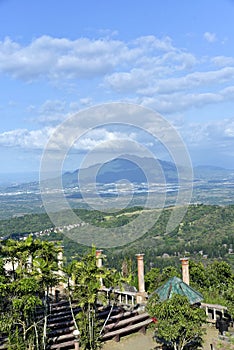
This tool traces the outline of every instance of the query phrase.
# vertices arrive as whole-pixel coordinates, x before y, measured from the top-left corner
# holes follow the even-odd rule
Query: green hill
[[[179,257],[185,255],[193,257],[198,260],[208,260],[216,258],[221,258],[229,262],[234,268],[234,256],[233,252],[234,244],[234,205],[224,206],[200,205],[191,205],[188,209],[180,225],[170,233],[166,233],[166,226],[172,211],[172,208],[165,208],[161,213],[158,219],[150,230],[140,238],[125,246],[113,248],[104,249],[110,264],[116,267],[120,266],[122,260],[127,257],[135,260],[135,253],[145,253],[146,269],[150,266],[165,266],[174,262],[179,262]],[[77,253],[85,251],[87,247],[81,245],[73,241],[66,236],[66,228],[70,223],[65,212],[60,214],[64,225],[58,233],[46,214],[32,214],[6,220],[0,220],[0,234],[2,238],[10,235],[13,237],[18,238],[33,232],[40,236],[42,239],[51,240],[62,240],[67,258],[70,261]],[[134,207],[121,211],[116,214],[104,213],[82,209],[76,210],[80,218],[81,222],[90,223],[94,227],[99,226],[107,228],[111,232],[114,227],[122,226],[123,232],[126,224],[134,220],[137,216],[142,214],[142,208],[138,207]],[[69,231],[69,237],[79,235],[79,227],[75,227]],[[144,227],[144,216],[141,223]],[[87,225],[87,233],[89,229],[91,225]]]

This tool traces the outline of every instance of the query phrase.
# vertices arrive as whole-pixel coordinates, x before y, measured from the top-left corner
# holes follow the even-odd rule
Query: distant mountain
[[[23,183],[27,183],[35,181],[38,181],[39,176],[38,172],[34,171],[35,172],[30,172],[10,173],[0,173],[0,187],[15,186],[19,185]]]
[[[172,182],[174,183],[178,181],[176,165],[171,162],[159,160],[152,158],[124,155],[102,164],[97,164],[84,169],[77,170],[73,172],[66,172],[63,176],[63,183],[64,187],[69,187],[78,183],[78,175],[82,182],[89,183],[93,182],[93,175],[96,174],[96,183],[107,184],[117,182],[123,180],[127,180],[133,183],[147,183],[164,182],[164,177],[167,182]]]
[[[194,175],[195,179],[200,179],[210,181],[216,180],[215,181],[221,180],[225,180],[232,179],[233,181],[234,175],[234,169],[226,169],[221,167],[215,166],[204,165],[202,166],[198,166],[194,167]]]
[[[122,155],[103,164],[96,164],[86,168],[78,169],[72,172],[67,172],[62,175],[63,188],[73,188],[78,186],[80,182],[85,185],[96,183],[102,185],[114,183],[124,180],[137,184],[146,183],[161,183],[165,182],[174,184],[178,182],[178,174],[176,165],[170,161],[157,160],[153,158],[128,155]],[[197,166],[193,168],[194,174],[194,181],[197,182],[204,181],[208,183],[217,182],[227,182],[230,180],[234,181],[234,170],[230,170],[214,166]],[[13,185],[0,189],[5,192],[27,191],[34,192],[39,190],[39,184],[37,181],[31,182],[24,182],[26,183]],[[54,180],[50,178],[51,179],[45,182],[52,185]]]
[[[165,187],[157,184],[166,183],[167,200],[166,205],[170,205],[175,202],[178,191],[178,176],[177,169],[174,163],[145,157],[122,155],[103,164],[97,164],[84,169],[78,169],[72,172],[67,172],[63,174],[62,178],[64,194],[74,207],[87,207],[83,194],[91,198],[99,193],[101,197],[113,197],[133,195],[130,206],[144,206],[146,194],[150,192],[158,201],[158,195],[165,192]],[[220,205],[234,204],[234,170],[230,170],[219,167],[209,166],[198,166],[194,168],[193,189],[193,196],[191,202],[196,203],[202,203]],[[39,181],[29,182],[25,178],[25,183],[11,185],[9,186],[0,186],[0,218],[11,217],[17,215],[23,215],[27,213],[42,213],[44,210]],[[48,180],[43,180],[41,188],[52,189],[48,193],[52,195],[58,193],[53,189],[58,189],[58,179],[49,174]],[[130,182],[131,186],[125,183],[120,187],[116,187],[116,183],[126,180]]]

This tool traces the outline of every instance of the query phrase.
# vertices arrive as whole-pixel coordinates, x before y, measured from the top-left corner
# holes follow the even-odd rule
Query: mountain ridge
[[[97,174],[96,178],[96,182],[104,184],[111,183],[125,179],[131,182],[139,183],[146,182],[157,182],[164,179],[164,175],[167,181],[174,182],[178,181],[176,166],[171,162],[161,160],[157,160],[153,158],[124,155],[113,159],[103,164],[95,164],[89,167],[85,168],[77,169],[72,172],[67,172],[63,174],[63,184],[67,186],[69,182],[77,181],[78,176],[87,183],[91,181],[93,173]],[[162,173],[156,173],[154,169],[159,169],[159,166],[162,170]]]
[[[83,178],[89,179],[89,171],[97,173],[96,183],[108,183],[118,181],[125,178],[125,173],[128,172],[128,175],[131,181],[138,183],[147,182],[146,176],[141,173],[146,169],[149,182],[157,182],[165,178],[166,182],[178,182],[178,178],[177,167],[173,162],[164,160],[145,157],[122,155],[103,164],[96,164],[89,167],[88,168],[78,169],[72,172],[67,172],[62,176],[65,178],[71,176],[75,177],[77,182],[77,177],[81,174]],[[234,169],[227,169],[222,167],[209,165],[199,165],[194,167],[193,166],[194,180],[205,179],[207,180],[215,178],[219,179],[223,177],[234,177]],[[158,169],[159,172],[156,177],[155,169]],[[161,169],[162,173],[160,174],[159,166]],[[130,166],[130,163],[135,164]],[[140,167],[141,171],[138,171]]]
[[[63,187],[72,187],[78,185],[78,177],[85,183],[93,182],[93,174],[96,174],[95,183],[105,184],[114,183],[125,179],[134,183],[161,182],[178,183],[178,178],[177,167],[173,162],[164,160],[147,157],[142,157],[125,154],[112,159],[104,164],[98,163],[85,168],[82,168],[71,171],[65,171],[62,176]],[[227,169],[222,167],[210,165],[198,165],[193,168],[193,181],[204,180],[219,180],[231,178],[234,179],[234,169]],[[31,182],[13,183],[15,184],[6,186],[2,185],[0,188],[8,191],[15,190],[15,191],[27,188],[35,190],[39,185],[39,181],[29,181]],[[51,179],[47,181],[54,181]]]

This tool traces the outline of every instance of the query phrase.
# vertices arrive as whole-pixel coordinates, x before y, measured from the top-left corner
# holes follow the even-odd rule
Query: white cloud
[[[49,114],[60,113],[64,113],[65,111],[65,102],[60,100],[46,100],[41,107],[39,112],[40,114],[44,114],[48,115]]]
[[[187,110],[191,108],[198,108],[206,106],[204,105],[217,104],[221,102],[233,101],[234,97],[234,86],[230,86],[215,92],[208,92],[188,93],[178,92],[167,94],[162,94],[158,96],[145,96],[138,98],[135,102],[143,105],[150,108],[153,108],[161,113],[172,113],[179,112]]]
[[[134,54],[124,43],[116,40],[91,40],[87,38],[81,38],[73,41],[66,39],[58,39],[47,36],[43,36],[34,40],[27,46],[23,46],[16,43],[7,38],[2,42],[0,42],[0,72],[8,74],[16,78],[28,81],[34,80],[40,78],[58,79],[59,78],[71,79],[76,78],[87,78],[104,74],[111,70],[122,59],[132,59]]]
[[[48,100],[39,108],[33,105],[28,110],[37,121],[54,125],[64,120],[70,113],[94,104],[96,98],[102,102],[107,95],[109,100],[117,100],[133,101],[155,109],[162,113],[176,113],[190,109],[233,99],[234,73],[234,58],[222,56],[208,57],[195,57],[192,53],[174,46],[171,38],[165,37],[160,39],[152,35],[140,37],[128,42],[115,39],[111,36],[93,40],[84,37],[73,40],[43,36],[35,39],[28,45],[17,43],[8,38],[0,43],[0,73],[7,74],[16,79],[22,79],[28,82],[39,79],[50,81],[68,91],[64,84],[74,84],[72,93],[69,91],[64,100]],[[211,41],[215,39],[215,33],[206,32],[203,37]],[[77,83],[77,79],[89,79],[83,92],[83,82]],[[65,101],[70,93],[74,102]]]
[[[220,56],[216,56],[212,58],[211,61],[213,63],[217,66],[225,66],[223,67],[227,66],[234,65],[234,57]]]
[[[112,130],[104,126],[89,131],[89,122],[84,115],[84,120],[80,124],[76,122],[74,128],[78,135],[83,135],[74,144],[72,140],[71,129],[62,129],[59,131],[55,128],[44,128],[36,130],[19,129],[6,132],[0,134],[0,147],[16,148],[27,150],[38,150],[42,151],[48,144],[49,139],[53,134],[54,143],[50,143],[50,151],[72,150],[78,154],[91,153],[90,158],[90,164],[96,163],[98,159],[104,159],[108,155],[131,154],[138,154],[144,156],[145,149],[151,149],[154,145],[153,139],[147,136],[146,132],[138,131],[130,127],[125,130],[119,129],[119,126]],[[203,123],[182,123],[175,125],[175,129],[179,130],[184,140],[191,150],[205,148],[211,151],[217,150],[217,154],[227,151],[229,155],[234,155],[233,145],[234,139],[234,118],[224,119],[219,118],[222,120]],[[149,119],[142,119],[142,113],[133,115],[136,125],[142,123],[142,129],[150,130],[153,135],[157,135],[163,139],[163,144],[170,146],[176,141],[170,134],[162,122]],[[194,105],[207,103],[207,100],[213,101],[217,100],[217,96],[212,94],[207,94],[202,96],[192,95]],[[186,108],[186,103],[191,103],[191,101],[180,101],[177,95],[173,103],[168,101],[167,109],[174,108],[173,104],[184,104],[179,108]],[[223,91],[220,94],[220,100],[227,93],[234,92],[234,87],[228,91]],[[96,120],[98,124],[98,114]]]
[[[81,98],[80,101],[79,101],[82,106],[87,107],[91,105],[92,103],[93,102],[91,97],[83,97],[85,98]]]
[[[219,70],[207,71],[196,71],[192,73],[186,74],[185,73],[181,76],[176,78],[171,77],[162,79],[159,75],[159,71],[154,67],[151,69],[133,69],[129,72],[125,72],[115,73],[107,77],[106,81],[112,89],[118,92],[135,92],[141,95],[150,96],[157,94],[168,94],[180,91],[191,90],[202,87],[218,85],[234,80],[234,67],[225,67]]]
[[[46,100],[41,106],[37,107],[33,105],[29,105],[26,110],[29,114],[33,115],[33,117],[29,119],[33,122],[35,122],[40,123],[44,125],[55,125],[64,120],[65,120],[68,114],[68,110],[72,110],[72,106],[68,105],[65,101],[57,100]]]
[[[196,58],[192,54],[181,52],[176,52],[174,49],[173,52],[169,52],[161,56],[145,56],[138,60],[136,67],[124,72],[116,72],[112,74],[106,76],[105,83],[114,91],[123,93],[128,92],[134,92],[142,94],[146,94],[153,89],[158,90],[158,85],[163,84],[162,78],[189,69],[194,66],[196,62]]]
[[[126,133],[128,132],[108,131],[107,129],[103,128],[99,128],[99,129],[92,130],[86,135],[85,135],[79,140],[74,145],[75,149],[89,151],[94,149],[96,147],[99,152],[102,151],[109,151],[110,149],[114,150],[115,149],[118,151],[121,146],[122,149],[127,139],[135,140],[138,138],[137,137],[136,133],[132,132]]]
[[[34,40],[28,45],[23,46],[7,38],[0,43],[0,71],[9,75],[15,78],[31,81],[39,78],[60,79],[75,79],[79,78],[84,79],[106,74],[114,69],[117,65],[125,65],[136,60],[148,52],[148,50],[168,50],[172,48],[168,38],[164,40],[160,40],[154,37],[144,37],[140,38],[134,42],[128,44],[122,41],[104,38],[102,39],[93,40],[86,38],[80,38],[74,41],[63,38],[59,39],[48,36],[43,36]]]
[[[216,35],[215,33],[207,32],[205,32],[203,36],[205,40],[206,40],[211,43],[215,42],[217,40]]]
[[[214,151],[214,148],[218,153],[220,150],[224,151],[224,149],[228,150],[232,149],[232,154],[234,155],[233,143],[234,139],[234,118],[226,118],[219,121],[211,121],[207,123],[190,123],[183,131],[185,138],[188,142],[191,147],[195,147],[199,149],[203,147],[209,148]]]
[[[74,149],[81,152],[90,151],[97,147],[100,152],[100,150],[108,152],[112,151],[116,148],[117,152],[121,148],[125,153],[130,151],[122,146],[129,140],[145,145],[152,144],[152,140],[144,135],[145,131],[154,132],[166,142],[169,140],[164,137],[168,123],[155,113],[138,106],[130,104],[125,105],[113,103],[101,105],[97,108],[84,109],[81,113],[73,114],[56,128],[49,127],[36,130],[19,129],[6,132],[0,134],[0,145],[7,147],[16,147],[26,149],[43,149],[47,147],[51,150],[65,150]]]
[[[109,76],[105,79],[105,81],[113,91],[124,93],[125,92],[132,92],[137,91],[141,88],[148,86],[150,76],[150,72],[146,70],[142,69],[133,69],[129,72],[123,72],[115,73]]]
[[[6,132],[0,134],[0,146],[5,147],[18,147],[24,149],[41,149],[41,150],[45,148],[49,139],[54,132],[57,139],[57,143],[53,149],[57,150],[61,148],[66,147],[70,144],[70,140],[67,135],[60,132],[56,133],[57,128],[47,127],[45,128],[36,130],[18,129]],[[86,151],[90,151],[96,148],[100,151],[109,151],[111,147],[112,149],[117,148],[115,149],[123,148],[124,142],[129,139],[133,140],[137,140],[137,135],[132,131],[127,132],[109,131],[104,128],[97,128],[89,131],[82,136],[73,144],[72,148],[77,150],[81,152]],[[81,131],[77,125],[77,135],[81,134]]]
[[[146,51],[156,51],[154,50],[161,51],[168,51],[175,50],[175,48],[172,43],[172,39],[171,38],[167,36],[165,37],[161,40],[152,35],[147,35],[149,36],[142,36],[134,40],[133,43],[134,44],[138,47],[140,47]]]
[[[29,45],[22,45],[7,38],[0,43],[0,72],[9,75],[14,78],[29,81],[33,81],[39,79],[62,80],[77,79],[88,79],[96,77],[103,77],[116,71],[121,72],[129,71],[129,68],[153,70],[162,75],[166,71],[171,72],[176,70],[187,69],[195,64],[195,59],[193,55],[173,47],[172,40],[168,37],[160,39],[152,35],[138,38],[130,42],[126,42],[107,38],[92,40],[88,38],[79,38],[75,40],[71,40],[63,38],[55,38],[48,36],[42,36],[33,40]]]
[[[7,147],[17,147],[25,149],[43,149],[50,136],[52,133],[53,129],[51,128],[45,128],[43,129],[30,131],[26,129],[18,129],[6,132],[0,134],[0,146]]]
[[[184,76],[179,78],[173,78],[166,80],[162,80],[159,85],[159,92],[165,93],[166,92],[171,92],[181,90],[185,90],[192,89],[195,87],[202,87],[215,84],[217,83],[221,84],[229,81],[234,78],[234,67],[226,67],[219,70],[214,71],[200,72],[195,72]]]

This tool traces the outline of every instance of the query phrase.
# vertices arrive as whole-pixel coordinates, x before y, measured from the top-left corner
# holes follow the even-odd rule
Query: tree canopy
[[[161,342],[173,347],[176,350],[183,350],[185,346],[190,344],[197,345],[201,343],[204,332],[202,326],[206,319],[205,311],[196,306],[191,306],[187,298],[176,294],[174,294],[171,299],[169,299],[163,302],[160,302],[157,295],[153,295],[149,300],[147,306],[148,311],[151,316],[157,319],[157,328],[155,334],[157,341]]]
[[[55,244],[50,242],[44,242],[37,239],[35,241],[30,235],[26,240],[22,241],[9,240],[4,242],[1,248],[2,257],[0,267],[1,274],[0,279],[0,331],[7,335],[8,339],[8,348],[17,350],[34,349],[38,350],[46,348],[47,334],[47,321],[48,297],[49,287],[52,287],[58,283],[58,275],[56,274],[57,266],[57,254],[58,250]],[[6,262],[10,262],[12,270],[5,270],[4,265]],[[39,318],[37,312],[38,308],[41,308],[41,315]]]

